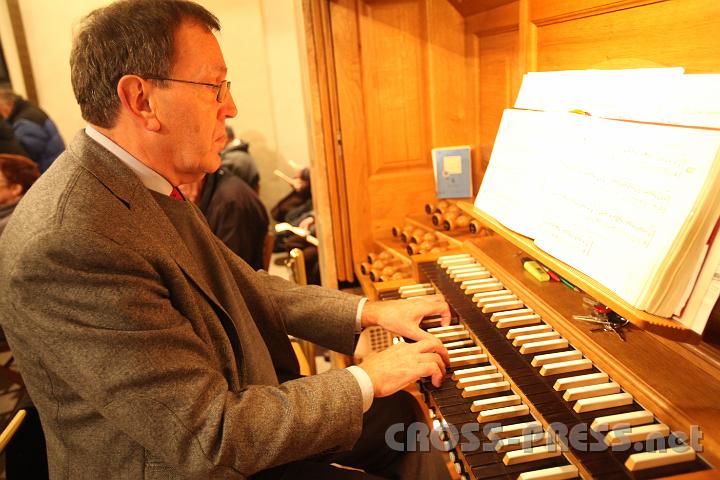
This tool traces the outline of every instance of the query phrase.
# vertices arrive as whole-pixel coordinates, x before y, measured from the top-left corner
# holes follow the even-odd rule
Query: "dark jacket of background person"
[[[288,194],[284,197],[272,208],[271,213],[272,218],[278,222],[290,222],[287,215],[299,208],[305,211],[312,209],[310,177],[310,172],[308,168],[303,168],[296,179],[300,180],[295,188]]]
[[[41,173],[45,171],[65,147],[64,143],[56,126],[44,111],[25,100],[16,96],[13,108],[7,119],[12,126],[16,137],[31,159],[37,163]]]
[[[0,118],[0,153],[20,155],[28,157],[27,153],[17,140],[12,128],[4,119]]]
[[[256,192],[259,192],[259,184],[260,178],[258,170],[254,160],[248,152],[249,146],[247,143],[239,142],[240,143],[232,142],[221,152],[222,166],[235,175],[240,178]]]
[[[241,179],[228,171],[223,167],[213,174],[207,176],[197,205],[206,217],[211,230],[218,237],[234,252],[256,270],[264,268],[263,261],[263,251],[265,239],[268,231],[269,219],[265,208],[255,192]]]

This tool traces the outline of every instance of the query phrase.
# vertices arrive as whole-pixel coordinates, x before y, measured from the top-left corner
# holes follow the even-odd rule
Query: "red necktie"
[[[178,187],[173,187],[173,188],[169,196],[174,199],[180,201],[185,201],[185,199],[177,188]]]

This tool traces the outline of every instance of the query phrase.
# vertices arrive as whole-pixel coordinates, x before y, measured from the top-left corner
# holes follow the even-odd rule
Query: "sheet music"
[[[546,72],[530,72],[525,74],[520,92],[515,104],[515,108],[549,111],[561,111],[580,110],[588,112],[593,116],[600,117],[703,127],[720,128],[720,74],[683,74],[683,68],[660,68],[617,70],[589,70]]]
[[[535,112],[506,109],[495,141],[491,159],[475,202],[475,206],[502,222],[505,226],[516,232],[535,239],[542,216],[545,185],[547,178],[545,171],[554,153],[548,146],[557,141],[563,130],[562,123],[565,115],[546,114]],[[553,125],[542,121],[543,115],[551,115],[557,117]],[[549,141],[554,137],[556,141]]]
[[[507,110],[504,115],[489,166],[476,200],[475,205],[514,231],[533,238],[540,248],[598,281],[638,308],[645,308],[656,289],[655,280],[678,236],[684,237],[696,212],[697,202],[716,157],[720,143],[720,131],[620,121],[567,113]],[[694,263],[700,251],[689,254]]]
[[[659,125],[642,124],[576,116],[573,139],[546,172],[559,187],[548,192],[545,220],[535,239],[538,246],[600,282],[637,307],[646,308],[655,288],[656,275],[676,239],[696,213],[694,209],[720,146],[720,132]]]

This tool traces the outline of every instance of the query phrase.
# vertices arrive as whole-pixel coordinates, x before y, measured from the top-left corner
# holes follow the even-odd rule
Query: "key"
[[[547,432],[539,432],[533,434],[522,436],[505,438],[498,441],[495,445],[495,450],[500,453],[548,444],[550,442],[550,438]]]
[[[554,467],[538,470],[526,472],[522,472],[518,477],[517,480],[564,480],[577,478],[579,475],[578,469],[573,465],[566,465],[564,466]]]
[[[503,463],[506,465],[513,465],[535,461],[560,456],[562,452],[559,446],[552,444],[515,451],[507,452],[503,458]]]
[[[607,374],[599,372],[600,373],[596,373],[583,375],[563,378],[556,381],[553,388],[557,391],[562,391],[571,388],[604,383],[610,379]]]
[[[610,382],[608,383],[603,383],[595,385],[586,386],[567,389],[563,397],[564,400],[569,401],[575,401],[580,399],[612,394],[619,393],[620,391],[620,386],[614,382]]]
[[[605,437],[605,443],[610,446],[635,442],[643,442],[651,438],[662,438],[667,437],[670,433],[669,427],[664,424],[661,423],[657,424],[647,425],[629,428],[623,428],[610,431]]]
[[[588,359],[580,359],[576,360],[572,360],[542,365],[540,372],[541,376],[549,376],[566,373],[592,369],[592,362]]]
[[[497,367],[493,365],[488,365],[490,366],[476,367],[456,370],[452,375],[452,380],[457,381],[464,378],[483,375],[497,372]]]
[[[632,404],[634,398],[628,393],[620,393],[616,394],[578,400],[575,404],[573,408],[575,412],[580,413],[599,410]]]
[[[515,394],[509,395],[473,401],[470,410],[476,413],[485,410],[509,406],[519,405],[521,401],[520,397]]]
[[[484,423],[522,416],[529,414],[529,407],[524,404],[503,407],[481,411],[476,419],[480,423]]]
[[[635,471],[658,467],[662,466],[673,465],[678,463],[691,461],[695,459],[697,453],[689,446],[683,445],[673,449],[668,449],[659,451],[638,453],[629,456],[625,463],[625,467],[631,471]]]
[[[515,424],[500,426],[492,428],[488,433],[488,439],[495,441],[504,438],[527,435],[543,431],[542,424],[538,421],[529,421],[531,422],[526,422]]]
[[[601,432],[611,430],[619,426],[637,426],[652,423],[654,420],[654,415],[648,411],[642,410],[640,411],[631,412],[620,414],[598,417],[592,422],[591,427],[594,431]]]

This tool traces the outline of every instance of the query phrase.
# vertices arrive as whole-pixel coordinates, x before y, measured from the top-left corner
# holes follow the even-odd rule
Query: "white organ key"
[[[538,333],[522,335],[518,336],[513,339],[513,346],[522,346],[527,343],[530,343],[560,338],[560,333],[553,331],[546,332]]]
[[[452,380],[457,381],[463,378],[478,376],[486,374],[493,373],[497,372],[497,367],[493,365],[487,365],[489,366],[466,368],[468,369],[460,369],[455,371],[452,375]]]
[[[664,423],[654,424],[620,429],[610,431],[605,437],[605,443],[610,446],[641,441],[641,443],[651,438],[662,438],[667,437],[670,433],[669,427]]]
[[[444,343],[444,345],[446,349],[450,349],[464,347],[469,347],[475,345],[474,341],[471,339],[466,339],[462,340]]]
[[[530,462],[555,457],[560,456],[562,452],[560,447],[554,444],[550,444],[526,449],[508,452],[503,456],[503,463],[506,465],[512,465]]]
[[[488,298],[480,299],[475,300],[475,303],[484,310],[485,307],[491,304],[496,304],[502,302],[507,302],[516,301],[519,299],[513,294],[503,294],[501,295],[493,296]]]
[[[482,353],[482,348],[478,346],[474,346],[470,347],[453,349],[448,349],[448,354],[449,358],[453,358],[460,357],[472,354],[478,354]]]
[[[501,329],[505,328],[518,327],[530,325],[539,324],[541,320],[539,315],[535,314],[530,314],[510,318],[497,321],[496,326],[497,328]]]
[[[572,360],[548,364],[542,366],[540,372],[541,376],[550,376],[559,374],[592,369],[592,362],[588,359],[578,359],[576,360]]]
[[[476,263],[472,257],[467,257],[465,258],[457,258],[444,260],[442,263],[440,263],[441,268],[446,268],[452,265],[468,265]]]
[[[628,392],[583,399],[577,401],[573,407],[576,412],[580,413],[599,410],[632,404],[634,398]]]
[[[476,285],[465,289],[465,294],[472,294],[480,292],[485,292],[499,290],[503,289],[503,285],[498,281],[494,281],[494,282],[481,285]],[[487,279],[490,280],[495,280],[493,279]],[[521,304],[522,307],[522,301]]]
[[[400,294],[400,297],[406,299],[410,298],[417,297],[432,295],[436,293],[434,287],[425,287],[427,288],[418,289],[406,290]]]
[[[594,430],[600,432],[611,430],[618,427],[635,426],[652,423],[654,420],[654,416],[651,412],[644,410],[637,411],[613,415],[598,417],[592,422],[591,427]]]
[[[456,331],[444,332],[436,334],[435,333],[435,337],[443,342],[447,342],[465,339],[470,337],[470,333],[466,330],[458,330]]]
[[[450,266],[446,269],[446,273],[452,278],[459,273],[470,271],[487,271],[487,269],[480,264],[474,263],[475,264],[455,265]]]
[[[455,282],[460,282],[490,278],[491,274],[486,270],[482,271],[481,270],[473,272],[465,272],[456,274],[454,278]]]
[[[515,317],[523,315],[533,314],[535,312],[530,308],[519,309],[515,310],[495,313],[491,316],[490,320],[494,323],[507,318]]]
[[[472,299],[474,303],[482,299],[489,298],[502,295],[511,295],[512,293],[510,290],[505,289],[497,291],[483,292],[475,293]]]
[[[521,403],[520,397],[515,394],[503,396],[473,401],[470,410],[476,413],[485,410],[509,406],[518,405]]]
[[[499,382],[479,385],[470,386],[463,389],[462,393],[462,397],[465,398],[493,393],[497,393],[506,391],[510,390],[510,384],[506,381]]]
[[[636,471],[663,466],[672,465],[683,462],[692,461],[696,458],[696,451],[689,446],[684,445],[682,446],[658,451],[638,453],[630,455],[625,463],[625,467],[630,471]]]
[[[608,382],[609,378],[607,374],[599,372],[600,373],[595,373],[563,378],[556,381],[553,388],[557,391],[567,390],[569,388],[573,388]]]
[[[456,324],[458,325],[453,325],[436,327],[427,329],[427,332],[433,334],[441,333],[445,332],[454,331],[465,330],[465,326],[460,324]]]
[[[614,382],[608,382],[610,383],[605,383],[587,386],[571,388],[566,390],[563,399],[567,401],[575,401],[580,399],[612,394],[619,393],[620,391],[620,385]]]
[[[502,373],[490,373],[487,374],[469,377],[460,378],[457,382],[456,387],[462,389],[472,386],[480,385],[502,381],[503,377]]]
[[[456,368],[462,366],[466,366],[478,364],[487,362],[488,358],[486,354],[474,354],[453,358],[451,358],[449,366],[452,368]]]
[[[554,339],[527,343],[521,346],[519,350],[521,354],[526,354],[543,352],[562,349],[567,348],[569,344],[567,340],[563,338]]]
[[[538,421],[530,421],[521,423],[502,426],[492,428],[488,433],[488,437],[492,442],[504,438],[527,435],[543,431],[542,424]]]
[[[489,277],[491,278],[487,278],[475,280],[467,280],[460,283],[460,288],[469,294],[468,289],[472,287],[476,287],[488,285],[492,285],[499,282],[493,277]]]
[[[429,283],[423,283],[421,284],[416,284],[400,286],[398,289],[398,293],[402,293],[407,290],[415,290],[428,288],[433,286]]]
[[[442,265],[445,261],[457,259],[463,259],[472,258],[472,256],[468,253],[463,253],[459,254],[445,255],[438,257],[437,262],[437,263]]]
[[[483,313],[490,313],[512,309],[516,309],[522,307],[524,303],[520,300],[513,300],[509,301],[503,301],[495,303],[490,303],[481,308]]]
[[[550,438],[547,432],[539,432],[533,434],[502,439],[495,444],[495,450],[500,453],[543,445],[550,443]]]
[[[531,362],[531,365],[535,367],[539,367],[549,363],[554,363],[560,361],[565,361],[579,359],[583,357],[580,351],[574,350],[567,351],[548,354],[536,355]]]
[[[519,404],[521,405],[509,406],[486,410],[480,412],[476,420],[480,423],[503,420],[504,419],[522,416],[529,414],[529,407],[524,404]]]
[[[517,480],[564,480],[577,478],[579,475],[578,469],[573,465],[562,466],[554,467],[532,471],[523,472],[519,475]]]
[[[552,326],[545,324],[534,326],[529,327],[515,328],[509,330],[506,335],[506,338],[513,339],[519,336],[524,335],[530,334],[547,332],[552,331]]]

